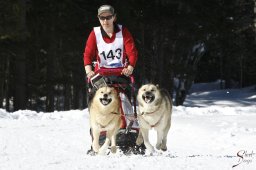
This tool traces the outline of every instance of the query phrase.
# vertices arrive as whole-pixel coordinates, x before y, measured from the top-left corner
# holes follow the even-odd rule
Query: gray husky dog
[[[158,87],[158,85],[150,84],[146,84],[141,87],[138,92],[137,98],[138,104],[138,118],[140,126],[140,132],[136,141],[136,145],[140,145],[144,142],[146,148],[150,153],[154,153],[154,147],[150,144],[148,135],[150,129],[154,128],[157,132],[157,139],[156,148],[165,151],[167,150],[167,135],[171,126],[172,103],[171,97],[167,91]]]

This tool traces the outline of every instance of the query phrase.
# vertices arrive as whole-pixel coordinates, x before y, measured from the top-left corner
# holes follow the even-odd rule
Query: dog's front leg
[[[116,145],[116,137],[118,130],[119,129],[116,129],[112,132],[111,137],[111,151],[112,153],[116,153],[117,148]]]
[[[93,140],[92,145],[94,152],[98,153],[96,152],[98,152],[100,147],[99,142],[99,140],[100,132],[92,128]]]
[[[163,139],[163,136],[164,134],[162,129],[158,129],[157,132],[157,140],[156,147],[159,151],[161,148],[162,143]]]
[[[108,148],[110,144],[110,140],[109,137],[106,137],[106,139],[104,143],[100,148],[98,154],[101,155],[105,155],[106,151]]]
[[[168,122],[167,126],[163,131],[163,137],[161,146],[161,150],[166,151],[167,149],[167,137],[171,124],[172,123]]]
[[[116,152],[116,143],[115,139],[116,141],[115,135],[117,132],[117,130],[115,129],[111,130],[108,130],[106,134],[106,139],[104,143],[99,150],[99,154],[102,155],[104,155],[106,152],[110,144],[110,138],[111,140],[111,152],[114,153]]]
[[[140,129],[144,140],[144,143],[149,152],[149,153],[153,153],[154,151],[154,147],[150,144],[148,136],[149,132],[149,130],[147,129],[142,128]]]

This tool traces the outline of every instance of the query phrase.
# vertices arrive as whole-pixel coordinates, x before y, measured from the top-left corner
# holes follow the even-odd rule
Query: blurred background
[[[144,83],[151,82],[156,83],[167,89],[172,96],[175,92],[175,105],[182,105],[193,83],[207,82],[219,80],[221,88],[240,88],[256,84],[256,0],[138,0],[26,0],[0,0],[0,107],[9,111],[13,111],[21,109],[49,112],[57,110],[83,109],[87,107],[86,98],[87,94],[83,58],[84,47],[89,34],[94,26],[99,26],[97,15],[97,10],[100,5],[109,4],[114,7],[118,18],[117,22],[127,27],[134,37],[139,54],[139,58],[134,73],[136,80],[137,87]]]

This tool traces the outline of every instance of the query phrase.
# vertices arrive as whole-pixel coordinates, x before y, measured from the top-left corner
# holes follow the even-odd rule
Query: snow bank
[[[79,110],[61,111],[57,111],[46,113],[48,112],[38,112],[27,110],[21,110],[14,112],[12,112],[10,113],[2,109],[0,109],[0,118],[6,119],[25,120],[35,119],[36,120],[76,120],[80,119],[84,117],[88,117],[88,111],[87,109],[83,110]]]

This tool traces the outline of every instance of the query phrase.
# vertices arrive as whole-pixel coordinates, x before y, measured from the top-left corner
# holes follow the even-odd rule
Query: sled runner
[[[120,107],[121,113],[121,117],[122,121],[121,126],[117,134],[116,143],[117,147],[125,154],[145,154],[145,145],[136,146],[136,141],[139,131],[139,126],[137,120],[136,104],[135,85],[134,76],[127,77],[121,74],[122,68],[116,68],[106,69],[102,68],[97,70],[94,76],[90,79],[88,79],[88,106],[90,106],[90,102],[92,99],[95,93],[99,88],[103,86],[107,86],[114,87],[118,93],[119,99],[121,103]],[[102,146],[105,141],[106,136],[106,132],[102,131],[100,135],[100,140],[99,142]],[[91,148],[86,154],[94,154]]]

